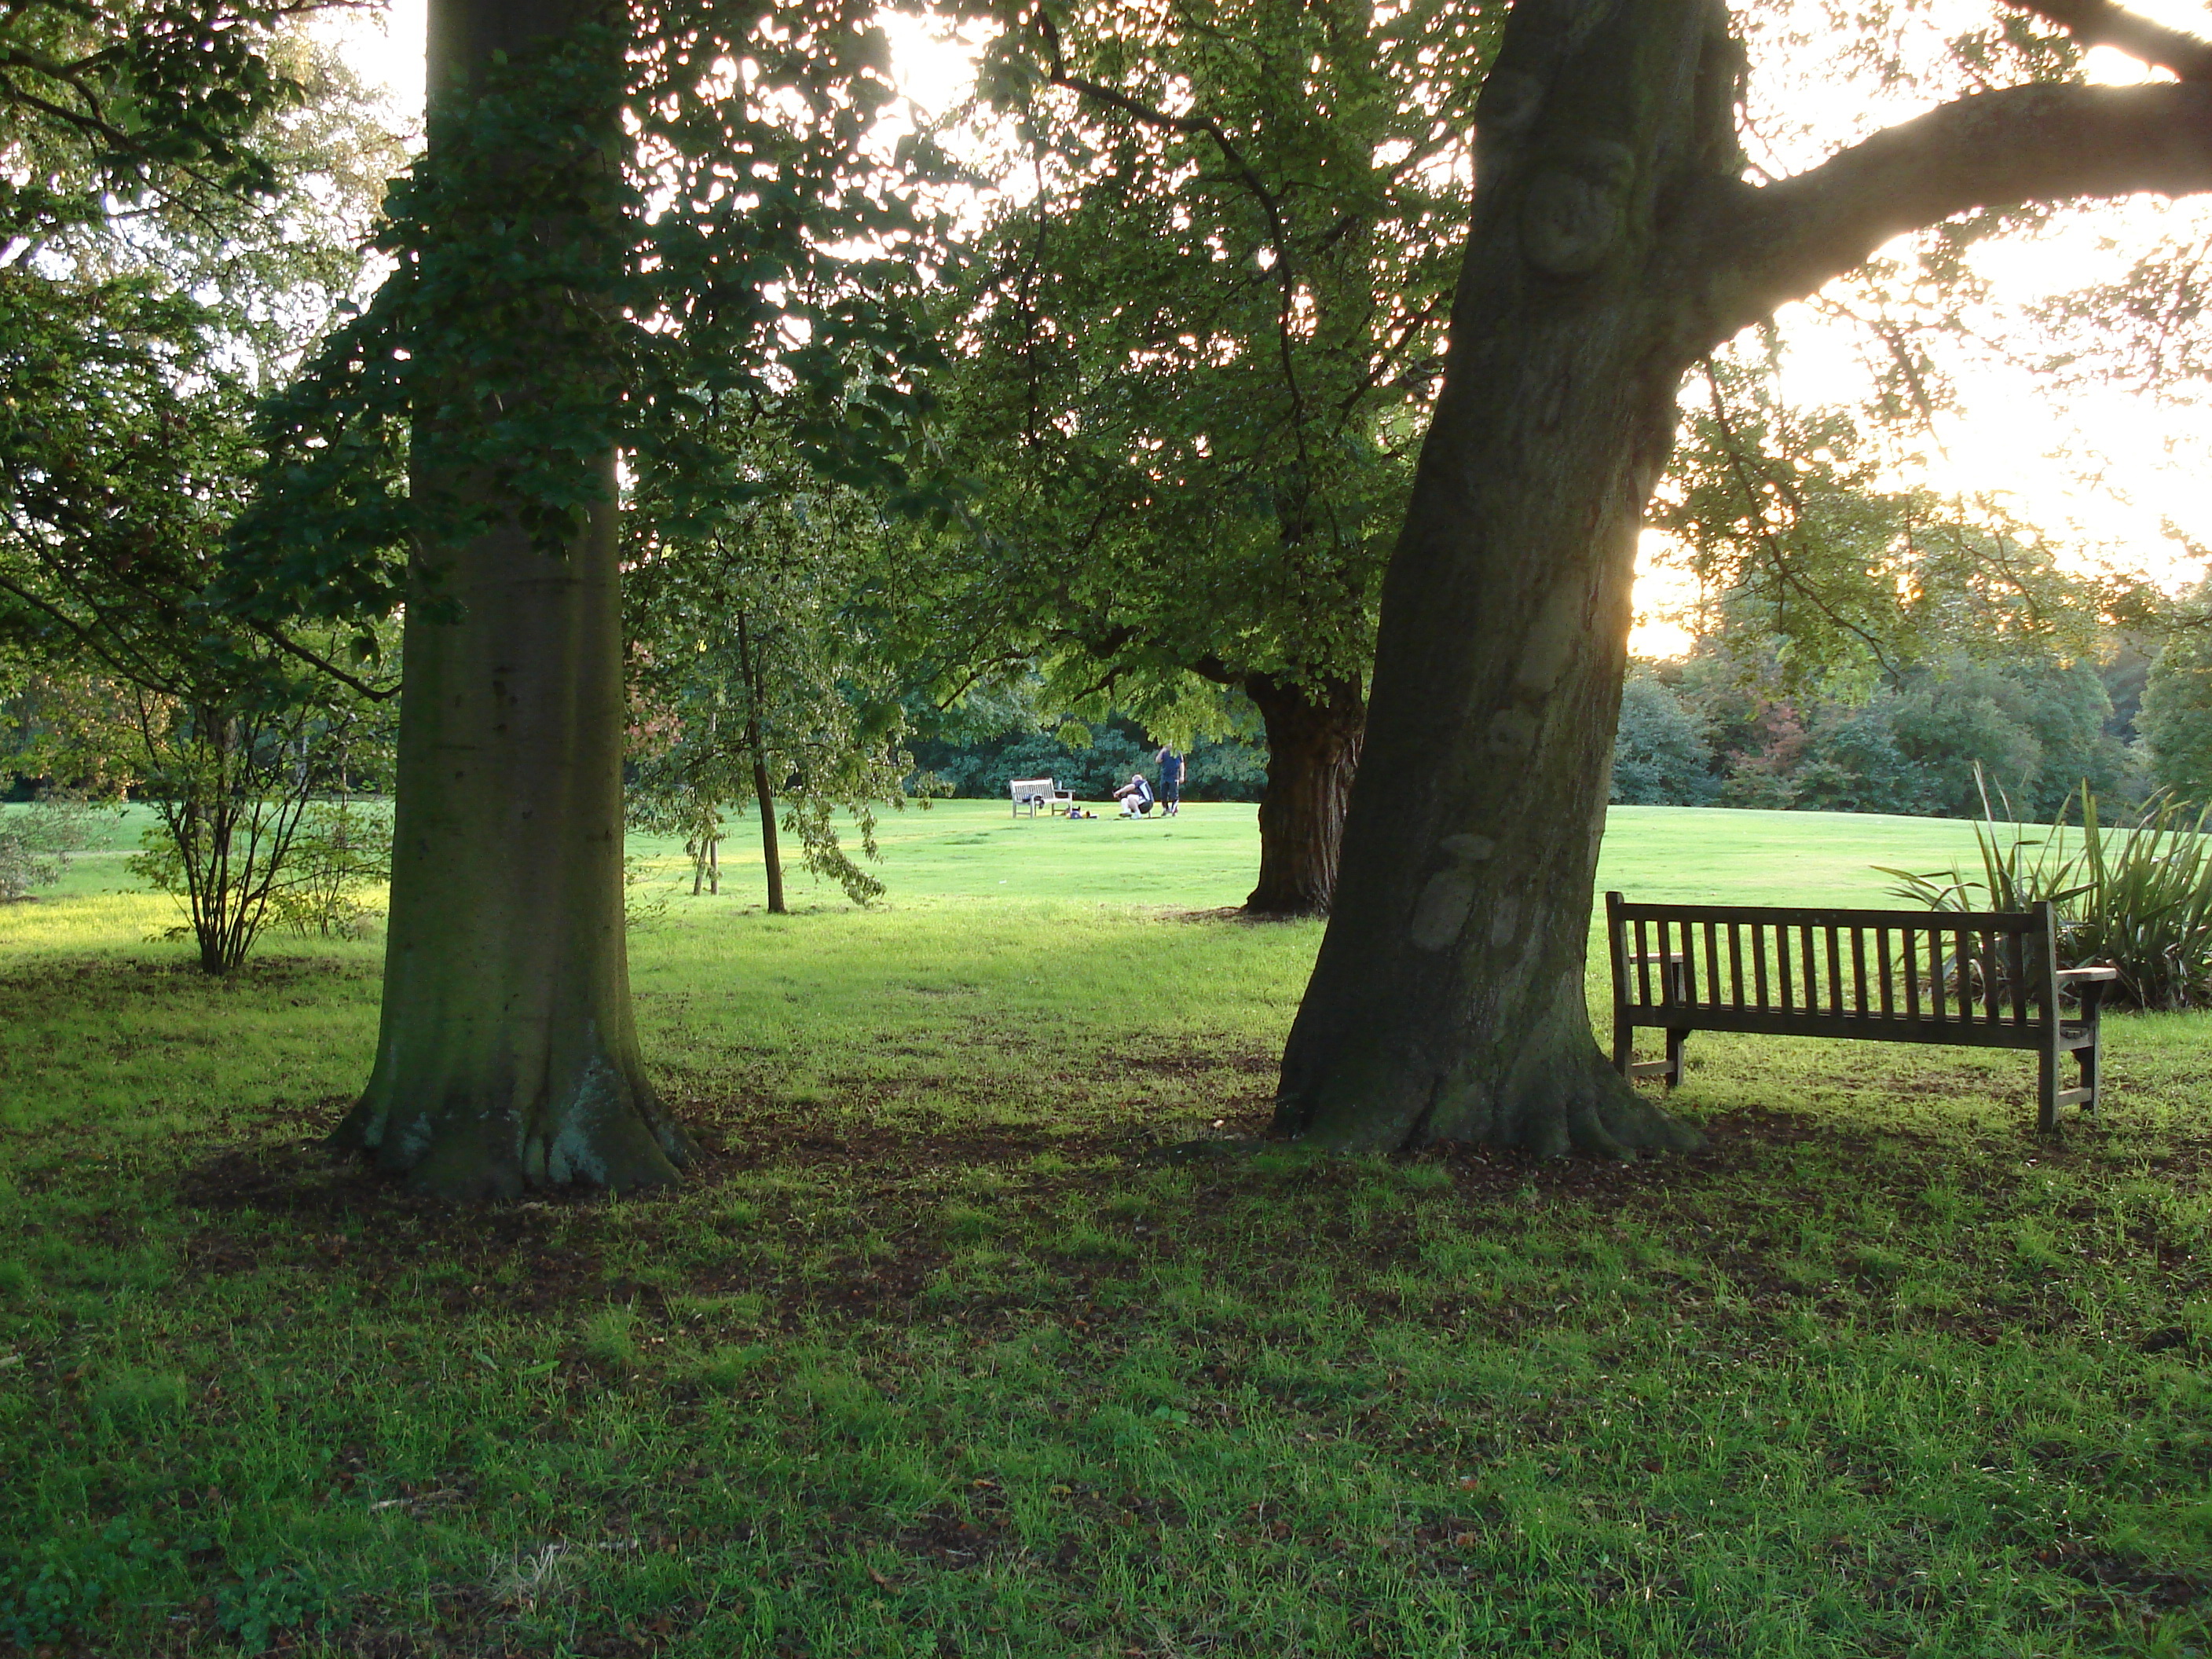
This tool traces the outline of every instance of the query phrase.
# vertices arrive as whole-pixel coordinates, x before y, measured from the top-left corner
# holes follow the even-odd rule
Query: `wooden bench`
[[[1681,1081],[1683,1041],[1696,1030],[2003,1048],[2039,1054],[2039,1130],[2053,1133],[2062,1105],[2094,1109],[2099,1098],[2100,1002],[2117,972],[2112,967],[2058,968],[2053,906],[2015,913],[1812,909],[1637,903],[1607,892],[1607,926],[1613,986],[1613,1063],[1628,1079],[1662,1075],[1670,1088]],[[1666,1032],[1664,1060],[1636,1061],[1632,1043],[1638,1027]],[[2078,1062],[2076,1086],[2059,1087],[2059,1061],[2068,1053]],[[2078,995],[2078,1010],[2062,1018],[2062,998]]]
[[[1057,812],[1073,805],[1073,792],[1058,790],[1054,779],[1048,777],[1041,779],[1012,780],[1009,786],[1013,805],[1012,815],[1018,817],[1025,805],[1033,818],[1041,806]]]

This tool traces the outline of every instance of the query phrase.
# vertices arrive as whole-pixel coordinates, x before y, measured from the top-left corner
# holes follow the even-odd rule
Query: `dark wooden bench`
[[[2056,920],[2051,904],[2018,913],[1808,909],[1640,903],[1607,893],[1607,923],[1613,986],[1613,1063],[1629,1079],[1662,1075],[1670,1088],[1681,1081],[1684,1039],[1696,1030],[2002,1048],[2039,1054],[2039,1130],[2054,1132],[2062,1105],[2095,1109],[2099,1090],[2100,1004],[2115,969],[2057,967]],[[1666,1059],[1638,1062],[1632,1052],[1637,1028],[1666,1032]],[[2078,1064],[2076,1086],[2060,1088],[2060,1057],[2071,1053]],[[2078,1007],[2062,1015],[2062,1000],[2072,993]]]

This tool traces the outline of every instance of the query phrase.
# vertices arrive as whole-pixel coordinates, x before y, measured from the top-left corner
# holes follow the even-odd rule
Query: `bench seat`
[[[1025,806],[1032,818],[1041,808],[1056,813],[1072,805],[1074,799],[1072,791],[1060,789],[1053,777],[1011,781],[1009,786],[1013,816],[1018,817]]]
[[[1613,978],[1613,1061],[1626,1078],[1663,1077],[1670,1088],[1681,1081],[1683,1042],[1695,1030],[2008,1048],[2039,1054],[2039,1130],[2052,1133],[2063,1105],[2094,1109],[2098,1099],[2102,993],[2118,975],[2111,967],[2058,968],[2057,915],[2049,902],[2024,912],[1891,911],[1632,903],[1618,892],[1607,894],[1608,947]],[[1656,1029],[1666,1033],[1666,1059],[1638,1062],[1632,1053],[1636,1030]],[[2060,1087],[2059,1061],[2071,1054],[2079,1074],[2073,1086]]]

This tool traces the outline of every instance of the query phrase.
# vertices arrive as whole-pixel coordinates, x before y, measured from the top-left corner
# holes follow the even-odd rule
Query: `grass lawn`
[[[2212,1030],[2191,1016],[2112,1018],[2105,1115],[2035,1143],[2028,1055],[1701,1036],[1675,1106],[1711,1133],[1702,1155],[1613,1167],[1447,1151],[1403,1162],[1318,1160],[1260,1143],[1277,1054],[1319,929],[1224,921],[1254,866],[1251,808],[1194,805],[1169,823],[1010,820],[1003,804],[943,803],[884,825],[889,902],[864,912],[799,878],[790,918],[762,914],[739,825],[723,898],[691,900],[674,848],[649,844],[633,964],[648,1058],[708,1150],[680,1194],[633,1201],[542,1200],[465,1213],[413,1202],[314,1150],[368,1067],[378,946],[278,939],[230,983],[192,973],[167,899],[126,890],[127,823],[48,900],[0,909],[0,1647],[114,1655],[1251,1656],[2203,1654],[2212,1600],[2212,1212],[2207,1193]],[[1899,819],[1615,808],[1601,881],[1642,896],[1882,901],[1875,863],[1933,868],[1971,847],[1966,825]]]

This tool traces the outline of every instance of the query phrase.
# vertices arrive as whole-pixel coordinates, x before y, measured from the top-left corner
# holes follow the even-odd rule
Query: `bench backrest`
[[[1049,777],[1042,779],[1012,780],[1009,786],[1011,798],[1017,802],[1026,802],[1033,799],[1050,799],[1054,793],[1054,780]]]
[[[1899,1018],[1939,1025],[2042,1027],[2057,1016],[2056,919],[2051,904],[2017,913],[1819,909],[1632,903],[1617,892],[1607,894],[1608,940],[1617,1004],[1635,1011],[1671,1007],[1822,1019]]]

